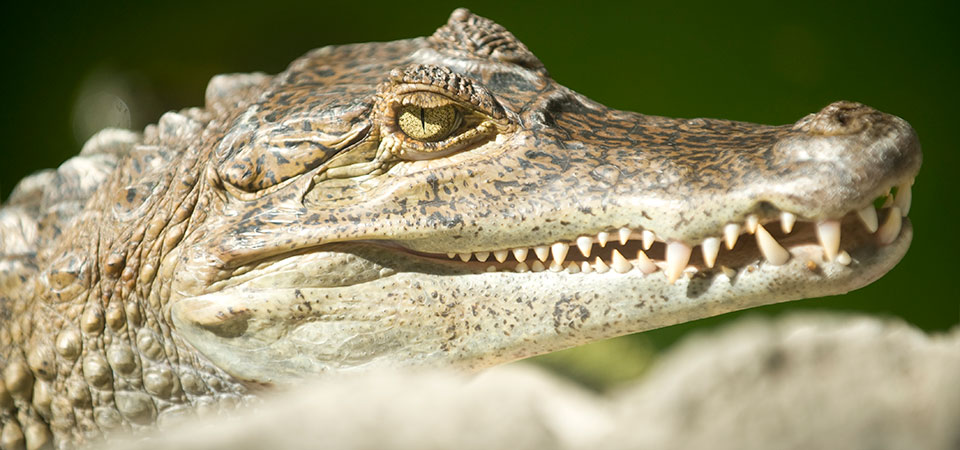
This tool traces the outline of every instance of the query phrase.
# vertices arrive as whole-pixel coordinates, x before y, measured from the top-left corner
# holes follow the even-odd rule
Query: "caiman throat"
[[[192,410],[241,404],[260,387],[329,372],[401,366],[452,366],[474,369],[593,341],[770,303],[841,293],[866,285],[890,270],[906,252],[913,234],[907,215],[922,156],[916,134],[906,121],[855,102],[836,102],[789,125],[773,126],[714,119],[673,119],[610,109],[556,83],[538,59],[504,27],[460,9],[430,38],[325,47],[308,53],[279,75],[239,74],[217,76],[208,84],[205,107],[168,113],[141,134],[109,129],[92,138],[78,157],[22,181],[0,213],[0,413],[3,442],[78,444],[115,430],[136,430]]]

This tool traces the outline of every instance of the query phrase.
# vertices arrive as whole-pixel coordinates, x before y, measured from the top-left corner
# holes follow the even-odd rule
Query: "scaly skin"
[[[774,302],[846,292],[875,280],[895,265],[910,245],[909,189],[922,161],[917,137],[906,121],[855,103],[837,102],[791,125],[769,126],[709,119],[674,119],[610,110],[555,83],[534,55],[499,25],[460,9],[430,38],[321,48],[307,54],[279,75],[225,75],[210,81],[205,106],[165,115],[141,135],[110,129],[93,138],[79,155],[59,168],[24,179],[0,213],[0,445],[75,447],[117,430],[137,430],[195,410],[228,408],[251,399],[259,387],[326,372],[417,365],[449,365],[479,368],[596,340]],[[896,186],[900,194],[881,211],[876,234],[855,215]],[[728,238],[740,237],[732,250],[689,254],[692,249],[717,247],[727,228],[740,226]],[[427,127],[442,122],[453,125],[433,136]],[[828,243],[839,228],[840,246]]]

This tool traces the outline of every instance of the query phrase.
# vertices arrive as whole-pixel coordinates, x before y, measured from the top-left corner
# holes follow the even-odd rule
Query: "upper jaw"
[[[651,234],[665,246],[674,243],[680,253],[706,244],[709,252],[737,226],[738,233],[755,232],[755,226],[783,220],[828,224],[865,209],[876,198],[896,187],[906,194],[922,161],[915,133],[904,120],[861,107],[866,114],[844,134],[835,127],[824,133],[824,112],[803,119],[793,126],[776,127],[699,119],[690,121],[656,118],[609,110],[609,121],[654,122],[657,127],[674,127],[673,133],[711,133],[717,144],[709,148],[676,146],[673,154],[664,154],[664,146],[654,142],[628,148],[582,139],[559,142],[560,133],[537,136],[524,130],[468,152],[449,156],[446,164],[409,163],[376,178],[357,183],[363,188],[347,203],[330,204],[305,181],[292,183],[290,189],[304,191],[306,196],[283,196],[288,199],[304,198],[306,203],[276,204],[257,219],[261,223],[298,224],[298,233],[290,235],[280,228],[254,236],[263,241],[255,245],[224,242],[212,247],[212,257],[227,269],[270,257],[344,241],[388,240],[412,251],[436,255],[489,254],[525,247],[532,255],[538,247],[572,248],[586,236],[597,243],[606,232],[614,242],[625,228],[630,239],[640,240]],[[736,128],[737,133],[751,137],[751,145],[738,146],[720,131],[726,127]],[[901,215],[909,210],[909,196],[898,196]],[[227,223],[221,229],[237,229],[243,224]],[[316,220],[337,216],[337,223]],[[468,168],[474,177],[464,180]],[[714,159],[701,163],[705,154]],[[350,192],[339,187],[333,193]]]
[[[733,170],[742,170],[724,186],[713,186],[698,173],[655,164],[643,149],[610,151],[606,166],[618,174],[613,182],[572,163],[567,169],[573,178],[590,180],[596,185],[553,186],[546,180],[541,192],[525,192],[529,197],[541,196],[552,208],[536,209],[515,201],[513,207],[492,208],[478,227],[500,234],[483,239],[489,232],[475,232],[472,239],[460,239],[472,230],[457,229],[452,240],[442,233],[422,239],[398,240],[406,248],[467,261],[486,262],[486,270],[591,270],[581,261],[586,258],[593,268],[618,264],[623,272],[645,265],[645,272],[664,270],[670,283],[680,277],[691,257],[702,253],[698,269],[712,269],[723,241],[731,248],[741,234],[754,234],[759,259],[778,266],[790,259],[790,244],[777,241],[788,236],[795,225],[808,235],[808,241],[819,244],[818,261],[849,263],[851,247],[864,239],[841,243],[843,229],[872,235],[872,242],[884,247],[897,238],[911,205],[911,187],[922,159],[916,134],[906,121],[851,102],[837,102],[787,128],[756,126],[759,134],[770,131],[755,147],[722,150],[731,154]],[[589,259],[599,246],[618,240],[643,242],[630,248],[630,254],[607,253],[597,262]],[[658,259],[646,254],[654,241],[662,244]],[[503,267],[502,260],[518,252],[507,258],[517,267]],[[680,161],[687,157],[680,148],[674,156]],[[506,191],[504,196],[515,200],[519,194]],[[843,115],[843,126],[835,123],[837,115]],[[576,255],[573,269],[568,255]],[[624,179],[624,174],[639,174],[634,178]],[[857,224],[861,229],[852,228],[844,221]],[[657,183],[664,179],[674,181],[665,185]]]

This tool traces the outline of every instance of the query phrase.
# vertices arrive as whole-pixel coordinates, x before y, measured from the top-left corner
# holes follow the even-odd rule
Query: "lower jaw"
[[[790,245],[791,259],[779,266],[757,261],[740,268],[731,277],[722,271],[703,271],[681,278],[671,285],[661,273],[645,274],[636,269],[622,274],[611,270],[605,273],[573,274],[562,272],[519,273],[511,271],[467,274],[455,286],[459,292],[471,292],[471,298],[462,298],[464,309],[496,310],[498,319],[508,316],[519,305],[530,310],[527,314],[544,319],[526,324],[526,330],[511,330],[513,336],[501,337],[501,350],[492,354],[482,351],[484,345],[465,343],[461,349],[441,356],[446,362],[472,368],[480,368],[575,346],[594,341],[658,328],[780,302],[842,294],[870,284],[892,269],[904,257],[912,239],[912,227],[905,221],[899,237],[888,245],[865,245],[847,248],[852,262],[847,265],[823,261],[822,247],[815,243]],[[429,291],[433,279],[441,288],[451,289],[449,277],[431,277],[422,284]],[[491,339],[481,333],[477,340]],[[417,274],[398,273],[402,278]]]
[[[661,272],[646,274],[640,271],[571,274],[566,272],[487,272],[484,267],[419,256],[373,243],[338,244],[327,253],[304,254],[290,260],[291,278],[276,274],[206,295],[172,301],[171,313],[177,331],[209,358],[239,378],[266,381],[294,380],[304,373],[363,368],[438,365],[480,368],[612,337],[779,302],[844,293],[870,283],[891,269],[905,255],[913,235],[909,222],[905,221],[898,237],[887,245],[879,245],[868,233],[849,232],[842,246],[850,255],[849,265],[824,261],[822,247],[801,235],[782,240],[792,256],[780,266],[752,259],[749,252],[739,253],[746,262],[731,275],[722,270],[698,271],[671,284]],[[333,258],[365,268],[370,276],[341,284],[302,279],[303,271]]]

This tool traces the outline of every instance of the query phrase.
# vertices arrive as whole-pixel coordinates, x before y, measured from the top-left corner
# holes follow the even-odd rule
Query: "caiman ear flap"
[[[364,102],[339,108],[333,108],[326,114],[305,117],[296,115],[280,117],[257,104],[252,106],[241,116],[217,147],[218,161],[217,173],[220,179],[239,190],[252,193],[266,189],[318,167],[341,151],[363,139],[371,129],[368,119],[370,105]]]
[[[502,26],[489,19],[475,15],[465,8],[459,8],[452,13],[447,24],[437,30],[429,39],[432,47],[441,52],[452,53],[458,56],[487,58],[502,62],[516,64],[546,74],[546,70],[541,62],[518,40]]]

